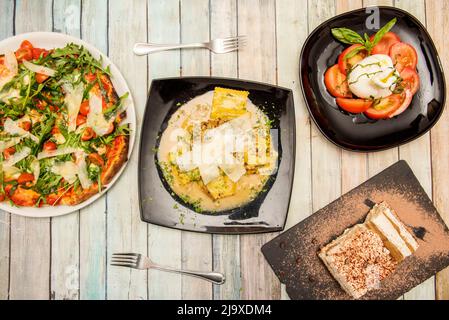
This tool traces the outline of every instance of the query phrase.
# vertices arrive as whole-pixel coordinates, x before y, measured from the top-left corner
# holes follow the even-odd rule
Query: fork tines
[[[140,257],[140,254],[132,253],[114,253],[112,256],[111,261],[111,265],[124,267],[137,268]]]

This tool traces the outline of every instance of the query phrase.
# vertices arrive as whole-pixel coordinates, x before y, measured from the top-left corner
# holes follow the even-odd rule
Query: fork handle
[[[155,52],[178,49],[187,48],[207,48],[207,46],[203,43],[180,44],[163,44],[141,43],[136,43],[134,46],[133,51],[135,54],[140,56],[143,55],[149,54]]]
[[[216,272],[204,272],[200,271],[182,270],[159,266],[153,265],[150,268],[168,272],[180,274],[187,275],[195,277],[220,285],[225,283],[225,277],[223,274]]]

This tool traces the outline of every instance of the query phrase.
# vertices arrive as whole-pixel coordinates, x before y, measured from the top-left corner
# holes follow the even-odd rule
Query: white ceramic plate
[[[82,45],[97,59],[103,56],[103,66],[110,66],[110,70],[112,75],[111,79],[119,97],[127,92],[130,92],[127,103],[127,118],[125,121],[129,123],[131,131],[128,155],[128,159],[130,158],[135,139],[136,125],[136,117],[134,105],[130,90],[124,78],[118,69],[107,56],[91,45],[77,38],[63,34],[48,32],[33,32],[19,35],[0,41],[0,55],[9,50],[16,51],[23,40],[28,40],[36,47],[48,49],[59,48],[71,43]],[[112,180],[102,192],[75,206],[45,206],[40,208],[32,207],[19,207],[13,206],[6,202],[0,202],[0,209],[14,214],[31,217],[52,217],[67,214],[82,209],[95,201],[111,188],[125,169],[127,162],[126,162]]]

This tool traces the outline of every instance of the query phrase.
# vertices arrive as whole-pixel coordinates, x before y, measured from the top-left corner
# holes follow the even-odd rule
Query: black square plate
[[[200,77],[184,77],[153,80],[146,107],[141,135],[139,162],[139,193],[141,217],[143,221],[172,228],[201,232],[229,234],[256,233],[280,231],[284,228],[290,202],[294,172],[295,152],[295,120],[293,96],[291,90],[262,83],[222,78]],[[249,97],[272,121],[272,135],[277,146],[279,156],[277,173],[271,176],[264,190],[248,205],[228,211],[216,213],[198,213],[190,206],[173,193],[164,178],[160,168],[156,163],[157,157],[156,152],[161,134],[165,129],[170,118],[180,105],[201,94],[213,90],[216,86],[249,91]]]
[[[402,114],[392,119],[375,121],[367,118],[362,114],[358,115],[349,114],[338,108],[334,98],[328,92],[324,84],[324,74],[327,68],[337,63],[338,56],[347,46],[334,39],[330,30],[335,27],[347,27],[361,34],[367,32],[370,36],[378,30],[367,30],[365,22],[370,13],[363,9],[352,11],[335,17],[318,26],[309,36],[303,47],[300,60],[300,76],[303,92],[309,112],[313,120],[325,137],[333,143],[345,149],[356,151],[377,151],[391,148],[412,141],[427,132],[438,120],[443,110],[445,102],[445,83],[443,71],[435,46],[424,26],[414,17],[405,11],[391,7],[380,7],[380,26],[384,25],[393,18],[397,17],[397,22],[392,31],[399,35],[402,41],[410,44],[416,49],[418,56],[418,73],[420,77],[420,88],[413,98],[411,106]]]

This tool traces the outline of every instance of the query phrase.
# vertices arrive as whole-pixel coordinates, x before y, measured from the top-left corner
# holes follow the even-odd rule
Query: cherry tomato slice
[[[76,125],[77,127],[85,123],[86,123],[87,119],[86,116],[82,115],[83,114],[78,114],[76,121]]]
[[[33,182],[34,180],[34,175],[29,173],[21,173],[18,179],[18,183],[22,185],[27,183],[29,182]]]
[[[367,51],[363,50],[359,52],[354,56],[348,59],[345,58],[347,54],[348,54],[358,47],[361,47],[361,44],[355,44],[347,48],[339,55],[338,60],[338,64],[341,72],[345,75],[347,74],[347,71],[351,69],[354,65],[362,60],[367,56]]]
[[[79,113],[85,116],[87,116],[90,110],[89,101],[87,100],[81,103]]]
[[[389,54],[393,61],[393,63],[398,71],[401,72],[404,68],[408,67],[414,70],[417,66],[418,58],[416,51],[411,45],[404,43],[400,42],[395,44],[390,48],[390,52]]]
[[[48,76],[43,74],[37,73],[35,74],[36,82],[40,84],[41,83],[42,83],[48,79],[50,77]]]
[[[324,77],[324,80],[326,87],[333,97],[352,97],[345,75],[341,72],[338,65],[334,65],[327,70]]]
[[[30,61],[28,60],[32,60],[32,50],[28,48],[20,48],[15,52],[16,58],[19,61],[17,62],[22,62],[25,60]]]
[[[55,143],[51,141],[46,141],[43,146],[43,150],[46,151],[52,151],[57,149],[57,147],[56,143]]]
[[[6,148],[3,152],[4,157],[6,160],[10,158],[16,151],[15,147],[13,145],[12,147]]]
[[[394,94],[384,98],[383,98],[377,103],[373,106],[368,109],[364,112],[366,116],[372,119],[386,119],[398,109],[402,105],[403,99],[402,94]]]
[[[413,97],[413,95],[410,90],[406,90],[403,95],[404,97],[401,106],[388,117],[391,118],[392,118],[402,113],[408,108],[412,101]]]
[[[373,48],[371,52],[371,54],[383,54],[388,55],[390,51],[390,48],[395,44],[401,41],[399,37],[393,32],[387,32],[382,38]],[[374,35],[369,39],[372,41],[374,37]]]
[[[339,106],[344,110],[351,113],[361,113],[365,111],[369,108],[371,107],[373,102],[370,100],[359,99],[343,98],[337,98],[336,101]]]
[[[92,128],[88,127],[86,128],[85,128],[81,136],[81,140],[83,141],[87,141],[90,140],[96,136],[96,135]]]
[[[30,131],[31,129],[32,123],[29,121],[24,121],[20,123],[19,122],[19,127],[27,131]]]
[[[412,97],[418,91],[420,84],[420,80],[419,76],[415,70],[408,67],[405,67],[400,74],[400,75],[402,79],[402,84],[406,90],[410,90]]]
[[[33,46],[30,41],[26,40],[22,41],[22,42],[20,46],[20,48],[31,49],[32,51],[33,47]]]
[[[38,48],[33,48],[32,51],[32,55],[34,60],[35,60],[39,59],[41,55],[44,57],[46,57],[49,53],[46,49]]]

